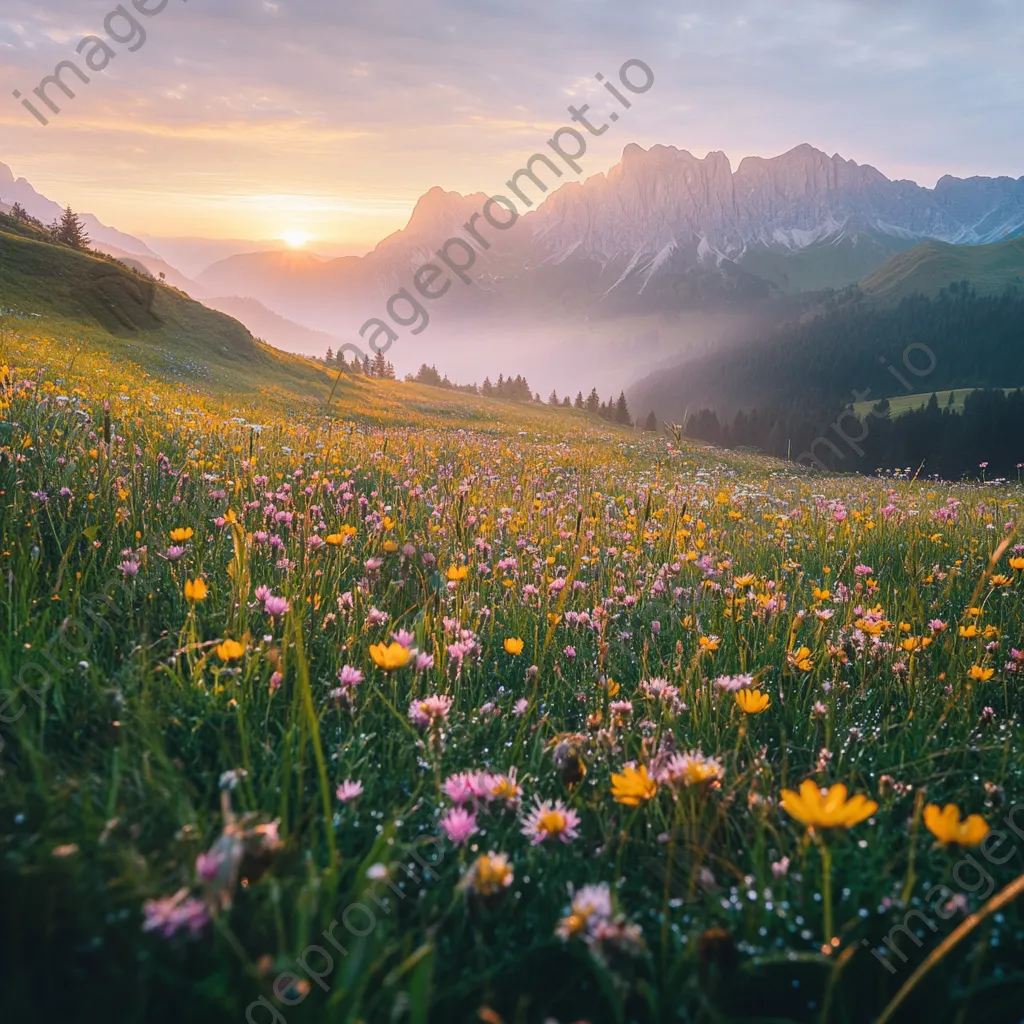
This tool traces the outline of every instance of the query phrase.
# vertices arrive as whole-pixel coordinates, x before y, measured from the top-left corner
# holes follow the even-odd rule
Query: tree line
[[[416,374],[407,374],[405,381],[504,401],[541,404],[542,400],[539,392],[533,391],[526,377],[520,374],[515,376],[500,374],[495,382],[487,375],[481,385],[454,383],[434,365],[423,363]],[[602,400],[595,387],[585,399],[581,390],[573,401],[568,394],[560,398],[554,389],[548,397],[547,404],[554,407],[573,408],[612,423],[653,431],[658,429],[658,418],[652,409],[642,423],[633,419],[623,390],[617,399]],[[367,357],[346,361],[342,352],[335,355],[330,347],[325,355],[327,364],[349,373],[359,374],[378,379],[395,379],[394,366],[378,353],[372,361]]]
[[[799,401],[741,411],[731,419],[720,420],[716,412],[706,408],[689,417],[682,430],[686,436],[722,447],[755,448],[773,456],[830,471],[865,473],[902,470],[951,480],[979,476],[1017,479],[1024,464],[1024,390],[979,389],[968,392],[960,409],[953,391],[942,404],[935,392],[922,407],[892,417],[889,400],[882,399],[865,412],[856,412],[852,405],[819,405],[811,409]]]
[[[40,220],[28,214],[19,202],[15,202],[7,215],[13,221],[31,226],[48,233],[52,241],[80,250],[88,249],[91,243],[83,222],[80,216],[68,205],[61,215],[51,225],[46,225]]]

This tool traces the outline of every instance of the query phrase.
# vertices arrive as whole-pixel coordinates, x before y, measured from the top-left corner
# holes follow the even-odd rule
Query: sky
[[[376,0],[134,0],[149,16],[123,3],[146,34],[144,43],[123,15],[104,23],[118,5],[112,0],[0,0],[0,159],[45,194],[136,235],[291,240],[318,249],[365,249],[404,225],[418,197],[435,185],[462,192],[495,191],[568,120],[567,106],[589,102],[605,113],[616,106],[594,75],[616,81],[622,62],[636,58],[651,66],[656,82],[600,139],[591,139],[582,178],[614,165],[627,143],[676,145],[700,156],[721,149],[736,165],[746,155],[774,156],[803,142],[931,187],[942,174],[1024,176],[1024,6],[1017,0],[581,0]],[[27,98],[58,62],[72,58],[89,76],[88,85],[65,73],[76,98],[48,91],[61,110],[42,126],[11,92]],[[89,71],[75,49],[87,35],[102,38],[115,55],[101,72]]]

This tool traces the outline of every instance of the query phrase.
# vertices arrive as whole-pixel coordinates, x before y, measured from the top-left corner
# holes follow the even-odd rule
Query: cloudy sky
[[[930,186],[943,174],[1024,175],[1024,6],[1017,0],[704,0],[371,0],[167,0],[163,11],[142,18],[147,40],[133,52],[109,38],[103,24],[115,0],[0,0],[0,159],[48,195],[135,234],[261,239],[306,233],[321,244],[367,245],[403,225],[417,197],[434,185],[461,191],[495,190],[568,119],[567,105],[591,101],[600,112],[614,104],[593,75],[615,77],[623,61],[638,57],[653,68],[657,83],[588,151],[583,175],[605,171],[628,142],[673,144],[699,155],[722,149],[736,164],[745,155],[773,156],[803,142]],[[78,42],[90,34],[105,38],[117,56],[85,86],[74,81],[74,101],[50,89],[62,110],[42,127],[11,94],[28,95],[61,59],[75,59]],[[123,18],[111,22],[115,34],[130,40],[131,29]],[[135,0],[154,11],[162,0]]]

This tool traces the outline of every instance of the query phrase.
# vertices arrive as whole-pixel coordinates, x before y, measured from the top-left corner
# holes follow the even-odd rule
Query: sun
[[[297,229],[293,229],[285,232],[282,236],[283,241],[291,248],[296,249],[302,248],[311,237],[306,232]]]

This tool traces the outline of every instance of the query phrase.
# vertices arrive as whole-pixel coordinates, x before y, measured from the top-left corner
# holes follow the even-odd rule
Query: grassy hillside
[[[890,236],[877,235],[870,232],[854,232],[788,253],[762,245],[751,246],[738,263],[743,269],[771,283],[786,295],[842,288],[860,280],[910,244]]]
[[[891,257],[861,281],[861,291],[877,301],[896,304],[905,297],[916,294],[934,296],[952,283],[967,280],[978,295],[997,295],[1009,289],[1024,290],[1024,245],[1018,240],[975,246],[953,245],[936,241],[929,241]]]
[[[890,398],[890,416],[895,417],[907,412],[923,408],[927,405],[933,392],[915,394]],[[972,388],[965,389],[940,391],[936,392],[938,403],[941,409],[950,408],[958,413],[963,411],[966,398],[972,393]],[[876,401],[867,401],[852,404],[854,411],[859,415],[867,415],[875,405]],[[1013,389],[1003,389],[1007,394],[1012,393]],[[951,394],[953,398],[952,406],[948,402]]]
[[[42,319],[15,320],[0,344],[0,891],[5,1020],[147,1024],[285,1021],[289,1024],[594,1021],[868,1024],[893,1007],[892,1024],[1017,1021],[1024,945],[1021,887],[1024,768],[1021,694],[1024,550],[1006,523],[1019,519],[1020,490],[810,476],[773,461],[604,427],[567,410],[506,404],[393,382],[343,381],[333,407],[283,388],[283,364],[266,354],[266,379],[238,352],[232,377],[161,378],[112,348],[127,339],[83,327],[77,359]],[[168,323],[126,337],[152,355]],[[972,817],[962,832],[934,815],[948,802]],[[903,990],[927,954],[942,960],[923,985]]]

